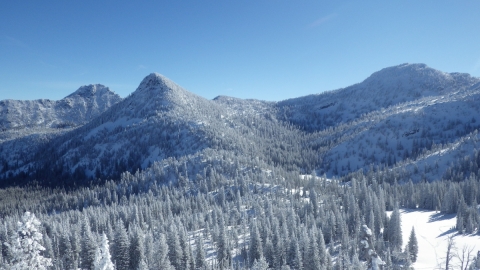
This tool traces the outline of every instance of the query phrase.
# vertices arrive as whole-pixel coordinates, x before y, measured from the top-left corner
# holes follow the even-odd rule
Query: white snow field
[[[407,244],[412,227],[414,227],[418,243],[418,247],[419,251],[417,261],[412,265],[416,269],[445,269],[445,261],[448,239],[452,235],[457,250],[453,251],[462,256],[462,251],[465,246],[472,250],[471,256],[474,257],[480,249],[480,235],[459,235],[454,228],[456,223],[456,214],[445,215],[439,212],[431,211],[427,211],[419,209],[401,209],[401,215],[403,242],[404,246]],[[454,256],[451,265],[452,269],[459,269],[460,260]]]

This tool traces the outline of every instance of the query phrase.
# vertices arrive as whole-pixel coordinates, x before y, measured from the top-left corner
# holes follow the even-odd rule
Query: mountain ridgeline
[[[422,64],[403,64],[378,71],[362,82],[345,88],[314,95],[277,102],[246,100],[222,96],[209,100],[189,92],[165,77],[155,73],[148,75],[134,92],[123,99],[102,85],[85,86],[60,101],[41,100],[31,101],[0,100],[0,186],[8,186],[34,182],[49,186],[66,186],[87,185],[98,180],[119,179],[123,173],[161,173],[167,182],[197,179],[210,167],[220,172],[258,170],[272,171],[279,170],[301,174],[315,173],[329,177],[350,177],[358,173],[382,172],[392,181],[431,181],[443,179],[460,180],[478,172],[480,157],[477,152],[479,144],[477,130],[480,124],[480,79],[466,74],[441,72]]]
[[[0,101],[0,124],[3,132],[10,130],[14,130],[38,128],[57,128],[74,127],[82,125],[86,123],[103,112],[111,106],[121,100],[119,96],[103,85],[98,84],[79,87],[77,91],[58,101],[54,101],[46,99],[34,100],[4,100]]]

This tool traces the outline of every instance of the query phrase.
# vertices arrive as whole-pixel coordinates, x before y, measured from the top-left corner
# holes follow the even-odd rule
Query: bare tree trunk
[[[449,270],[451,265],[451,260],[454,256],[455,242],[454,244],[453,238],[451,235],[449,238],[448,236],[448,241],[446,254],[445,261],[445,270]]]

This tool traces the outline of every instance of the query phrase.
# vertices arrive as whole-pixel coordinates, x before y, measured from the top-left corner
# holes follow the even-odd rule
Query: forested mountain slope
[[[312,170],[317,159],[313,151],[305,146],[306,139],[304,133],[291,127],[288,123],[276,121],[273,106],[269,103],[251,100],[249,101],[229,102],[230,98],[219,98],[215,100],[208,100],[190,93],[163,76],[153,73],[146,77],[140,84],[136,91],[87,124],[60,136],[56,137],[43,144],[34,156],[5,159],[3,164],[8,164],[8,172],[4,168],[5,173],[42,182],[61,184],[69,181],[86,183],[89,179],[118,177],[122,172],[148,168],[154,162],[168,159],[200,154],[203,149],[210,149],[228,152],[240,158],[251,157],[268,163]],[[284,157],[287,153],[291,157]],[[282,139],[281,143],[276,139]]]
[[[51,134],[40,134],[1,144],[0,177],[4,179],[2,183],[8,185],[10,178],[22,182],[33,180],[58,184],[88,183],[92,179],[117,179],[122,172],[147,169],[156,162],[177,159],[196,160],[206,153],[223,152],[223,157],[214,157],[219,161],[226,158],[241,167],[254,160],[265,165],[308,174],[315,170],[317,174],[325,174],[329,177],[340,177],[358,171],[394,169],[401,180],[435,180],[443,178],[464,158],[472,158],[477,144],[475,130],[479,127],[480,109],[476,101],[480,94],[480,79],[465,74],[440,72],[421,64],[405,64],[380,70],[361,83],[346,88],[320,94],[277,102],[250,100],[222,96],[208,100],[191,93],[160,74],[152,73],[145,78],[134,92],[82,126],[66,132]],[[79,90],[70,96],[89,96],[92,92]],[[34,142],[26,154],[26,141]],[[200,173],[200,167],[190,173]],[[423,174],[419,173],[419,166],[423,168]]]
[[[472,77],[468,74],[456,73],[446,73],[431,68],[423,64],[403,64],[398,66],[388,67],[374,73],[362,82],[345,88],[313,95],[286,100],[278,103],[280,115],[298,126],[307,130],[321,130],[358,119],[362,115],[401,104],[418,100],[423,98],[447,95],[453,95],[466,91],[475,84],[480,82],[479,78]]]

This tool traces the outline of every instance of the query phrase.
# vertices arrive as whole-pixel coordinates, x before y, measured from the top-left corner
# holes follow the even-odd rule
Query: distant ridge
[[[99,84],[83,86],[71,94],[61,100],[55,101],[45,99],[22,101],[24,100],[4,100],[0,101],[0,124],[4,131],[14,128],[54,128],[71,127],[81,125],[89,121],[103,112],[113,105],[119,102],[121,98],[107,87]]]

